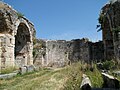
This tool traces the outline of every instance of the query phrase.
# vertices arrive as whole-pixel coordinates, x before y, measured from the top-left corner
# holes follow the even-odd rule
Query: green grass
[[[1,74],[6,74],[11,73],[16,70],[18,70],[18,68],[16,67],[9,67],[1,70]]]
[[[82,80],[82,76],[81,67],[81,63],[79,62],[77,63],[75,63],[70,66],[69,66],[68,70],[67,81],[65,82],[64,89],[62,90],[80,90],[80,84]]]
[[[92,87],[98,88],[102,87],[103,81],[101,74],[98,70],[93,71],[95,72],[88,71],[87,70],[86,75],[88,75],[88,77],[89,77],[92,84]]]
[[[64,81],[65,76],[64,78],[65,75],[61,73],[65,71],[63,70],[50,70],[44,69],[46,70],[41,70],[41,71],[28,74],[20,76],[17,76],[11,79],[7,80],[0,80],[0,90],[5,90],[3,89],[10,90],[57,90],[57,88],[62,88],[62,85],[65,80]]]
[[[82,67],[81,63],[75,63],[70,66],[67,66],[63,68],[53,69],[41,69],[41,71],[37,72],[35,72],[23,75],[19,75],[11,79],[5,80],[0,80],[0,90],[79,90],[82,79],[82,76],[83,72],[81,70],[81,65]],[[96,70],[93,72],[92,72],[88,70],[84,72],[90,77],[90,78],[92,82],[92,85],[96,87],[101,87],[102,80],[101,77],[100,72],[97,70]]]

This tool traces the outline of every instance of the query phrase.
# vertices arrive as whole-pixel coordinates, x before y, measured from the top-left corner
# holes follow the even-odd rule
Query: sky
[[[61,39],[68,40],[74,39],[89,38],[91,42],[92,41],[97,41],[102,39],[102,32],[97,32],[96,27],[96,26],[98,23],[98,19],[101,8],[106,4],[108,0],[4,0],[4,2],[9,4],[10,5],[15,9],[20,12],[34,24],[36,31],[36,37],[40,39],[46,39],[57,40]]]

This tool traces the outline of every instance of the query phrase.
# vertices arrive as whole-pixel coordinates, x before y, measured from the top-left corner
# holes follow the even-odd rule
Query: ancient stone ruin
[[[62,40],[42,40],[42,44],[44,41],[44,43],[43,47],[39,47],[39,46],[37,47],[38,43],[39,45],[41,40],[37,40],[39,41],[35,46],[34,50],[38,53],[37,54],[34,58],[34,65],[48,66],[61,67],[69,64],[73,62],[80,61],[90,63],[96,61],[102,61],[104,58],[103,43],[102,41],[96,42],[94,43],[90,41],[86,38],[82,38],[84,39],[75,39],[70,41]]]
[[[91,42],[87,39],[78,39],[69,41],[61,40],[56,40],[50,41],[52,40],[44,41],[44,43],[46,43],[44,48],[40,49],[39,47],[39,51],[36,53],[38,54],[35,59],[35,63],[33,64],[37,65],[39,63],[40,65],[47,66],[64,66],[67,62],[67,64],[71,62],[78,61],[82,61],[82,60],[89,63],[93,62],[97,61],[96,62],[104,60],[110,60],[114,59],[119,61],[120,59],[120,17],[120,0],[112,0],[104,6],[101,11],[99,19],[100,27],[101,25],[103,41],[92,43],[94,42]]]
[[[15,66],[32,65],[33,63],[33,57],[32,53],[33,49],[33,39],[35,32],[34,25],[28,20],[20,13],[16,11],[10,6],[2,2],[0,2],[0,68],[5,68],[9,66]]]
[[[115,59],[119,60],[120,58],[120,18],[119,20],[120,12],[120,1],[118,0],[113,1],[115,2],[111,1],[111,2],[106,4],[102,9],[100,15],[99,20],[102,31],[103,37],[103,41],[96,42],[92,42],[87,39],[88,38],[79,39],[75,39],[70,41],[62,40],[38,40],[38,41],[34,46],[34,52],[33,49],[33,41],[35,37],[35,32],[34,25],[20,13],[11,8],[12,7],[2,2],[0,2],[0,68],[4,68],[8,66],[20,66],[31,65],[33,64],[37,66],[50,66],[61,67],[69,64],[76,61],[80,61],[89,63],[94,62],[99,62],[105,60]],[[33,58],[34,55],[34,60]]]
[[[112,1],[108,3],[102,8],[99,19],[99,23],[101,24],[102,33],[103,35],[104,51],[104,57],[106,60],[115,59],[119,60],[120,58],[120,0],[110,0]]]

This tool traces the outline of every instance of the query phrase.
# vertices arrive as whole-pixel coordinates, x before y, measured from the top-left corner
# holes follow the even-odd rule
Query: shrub
[[[114,65],[115,67],[115,63],[112,59],[111,61],[107,61],[103,62],[103,68],[107,70],[113,69]]]
[[[17,12],[18,19],[23,17],[25,15],[21,13],[22,12]]]

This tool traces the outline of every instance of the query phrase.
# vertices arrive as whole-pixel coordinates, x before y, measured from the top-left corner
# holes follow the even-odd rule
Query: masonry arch
[[[31,62],[32,58],[31,59],[32,55],[31,46],[32,42],[30,29],[28,25],[27,24],[23,22],[19,22],[19,24],[17,28],[17,30],[15,36],[15,48],[14,48],[15,62],[16,66],[22,66],[29,65],[33,62]]]
[[[27,18],[23,17],[19,17],[18,12],[12,8],[12,7],[5,3],[1,2],[0,3],[0,69],[2,68],[6,68],[6,67],[18,65],[19,66],[28,65],[32,65],[33,63],[32,50],[33,52],[33,39],[35,35],[35,31],[34,26]]]

